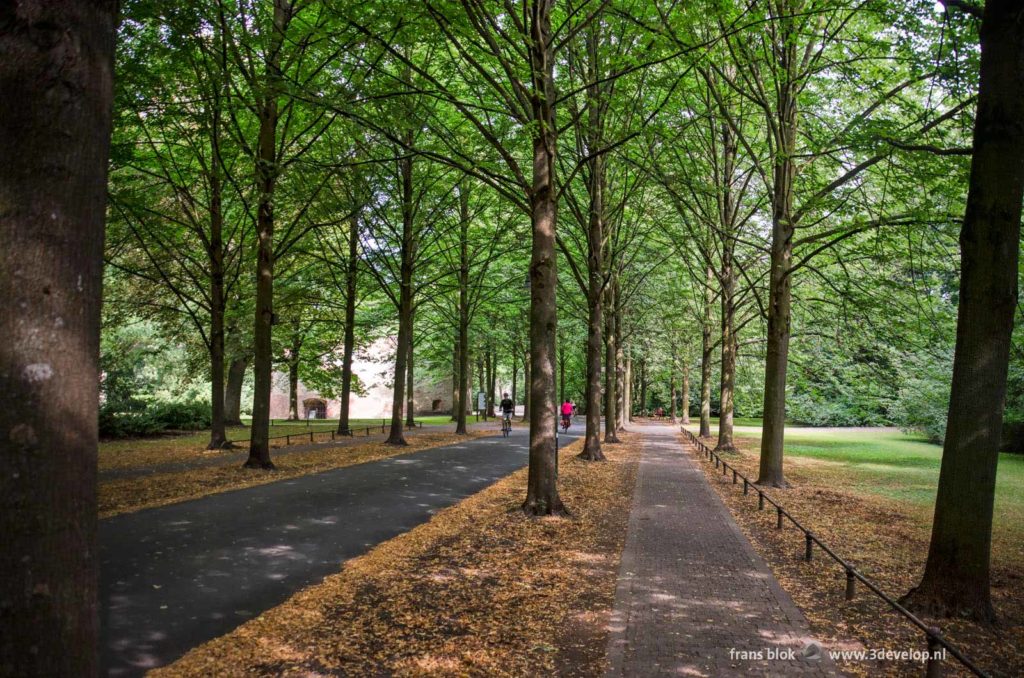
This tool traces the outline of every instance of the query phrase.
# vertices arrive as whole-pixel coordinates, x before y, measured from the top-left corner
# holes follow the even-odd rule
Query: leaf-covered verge
[[[918,582],[927,555],[931,515],[929,508],[859,490],[855,484],[842,482],[844,465],[821,460],[790,456],[787,477],[792,487],[768,492],[798,520],[892,597],[898,598]],[[705,459],[695,456],[713,488],[717,491],[744,532],[807,617],[815,634],[825,642],[847,650],[851,637],[869,650],[922,651],[926,649],[924,635],[859,583],[853,602],[844,601],[845,572],[816,546],[811,564],[804,561],[804,536],[786,520],[782,530],[776,529],[776,513],[768,503],[764,511],[758,511],[757,494],[742,495],[742,482],[733,486],[731,474],[724,475]],[[992,676],[1024,676],[1024,596],[1021,589],[1022,549],[1002,539],[994,540],[992,596],[1001,621],[996,628],[986,628],[970,622],[953,619],[927,620]],[[924,664],[907,661],[874,661],[848,660],[839,662],[841,670],[859,676],[923,676]],[[739,452],[727,461],[753,480],[757,477],[759,440],[738,438]],[[968,675],[951,656],[944,664],[946,675]]]
[[[541,675],[592,676],[604,673],[607,628],[626,531],[640,447],[638,437],[627,433],[624,444],[605,447],[607,463],[590,463],[576,459],[580,440],[561,450],[560,493],[572,513],[568,518],[528,518],[518,509],[523,499],[527,471],[522,470],[434,516],[432,520],[344,564],[341,571],[224,636],[198,647],[174,664],[148,674],[155,677],[264,675],[531,676]]]
[[[281,456],[276,462],[275,471],[244,469],[235,461],[221,466],[202,467],[173,472],[101,481],[99,487],[99,516],[104,518],[123,513],[175,503],[230,490],[259,485],[395,456],[458,443],[467,437],[448,432],[423,432],[407,438],[408,445],[404,447],[392,446],[376,441],[360,445],[324,448],[305,452],[297,452]],[[497,434],[492,429],[470,429],[468,437],[480,437]]]

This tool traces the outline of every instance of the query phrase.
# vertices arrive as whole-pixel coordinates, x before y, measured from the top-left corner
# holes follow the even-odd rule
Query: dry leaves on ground
[[[132,511],[175,503],[229,490],[276,482],[282,480],[423,450],[459,443],[468,437],[446,432],[423,432],[407,438],[408,445],[404,447],[391,446],[381,442],[323,448],[305,452],[296,452],[282,455],[275,460],[276,469],[272,471],[245,469],[236,461],[220,466],[203,467],[179,471],[101,481],[99,487],[99,514],[101,518]],[[496,435],[494,430],[471,429],[467,435],[471,438]]]
[[[591,676],[603,673],[608,618],[613,602],[619,560],[624,542],[640,447],[637,436],[626,434],[624,444],[606,447],[607,463],[588,463],[575,458],[580,440],[561,450],[560,493],[571,514],[568,518],[530,519],[518,510],[525,494],[526,470],[522,470],[435,516],[432,520],[346,563],[341,571],[233,631],[194,650],[173,665],[150,674],[159,677],[266,675],[530,676],[543,675]]]
[[[925,651],[925,636],[860,584],[853,601],[845,601],[845,572],[816,546],[812,563],[803,562],[804,536],[786,520],[783,530],[776,530],[776,514],[769,504],[760,512],[755,491],[744,497],[741,482],[733,486],[731,474],[724,475],[687,445],[712,485],[730,509],[737,522],[811,623],[815,635],[837,649],[851,649],[851,640],[868,650]],[[787,469],[790,489],[769,491],[794,517],[892,597],[899,597],[917,583],[923,570],[930,533],[930,516],[895,500],[860,494],[842,487],[841,480],[822,464],[792,462]],[[993,599],[1003,624],[996,628],[986,628],[965,621],[944,619],[930,620],[971,659],[995,676],[1024,676],[1024,597],[1021,593],[1019,573],[1024,563],[1009,561],[997,551],[994,558]],[[864,676],[922,676],[924,664],[911,661],[876,662],[850,660],[839,663],[844,672]],[[757,441],[737,440],[741,452],[726,459],[750,479],[757,478]],[[943,665],[948,675],[968,675],[951,656]]]

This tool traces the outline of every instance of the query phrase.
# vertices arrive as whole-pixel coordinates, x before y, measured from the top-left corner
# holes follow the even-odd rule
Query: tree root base
[[[242,468],[246,469],[269,470],[275,470],[276,468],[272,461],[263,461],[256,459],[249,459],[243,464]]]
[[[983,600],[983,594],[973,594],[966,600],[956,594],[956,590],[945,592],[937,591],[931,586],[924,588],[917,586],[900,598],[898,602],[909,610],[921,616],[936,618],[951,618],[964,619],[988,626],[998,625],[998,619],[990,600]]]

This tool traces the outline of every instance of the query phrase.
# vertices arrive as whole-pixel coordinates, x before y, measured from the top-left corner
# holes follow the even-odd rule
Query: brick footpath
[[[640,426],[635,429],[645,437],[610,625],[607,677],[841,675],[826,654],[816,661],[802,656],[812,639],[806,620],[735,523],[727,508],[709,486],[695,461],[684,451],[673,426]]]

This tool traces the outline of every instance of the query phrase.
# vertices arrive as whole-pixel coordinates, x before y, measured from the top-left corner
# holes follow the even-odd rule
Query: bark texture
[[[0,6],[0,234],[5,245],[0,253],[0,291],[7,307],[0,317],[0,438],[5,466],[0,485],[0,674],[12,676],[89,676],[97,674],[97,583],[96,502],[99,333],[108,151],[110,138],[113,58],[117,2],[27,1]]]
[[[254,325],[254,395],[250,436],[249,457],[244,466],[248,468],[273,469],[269,446],[270,400],[272,385],[272,328],[275,319],[273,309],[274,265],[274,194],[278,177],[278,140],[279,98],[282,88],[281,53],[292,9],[289,0],[274,0],[273,22],[265,59],[265,92],[260,105],[259,133],[256,163],[257,184],[259,192],[257,217],[256,295]]]
[[[530,313],[531,403],[528,490],[523,509],[529,515],[546,515],[564,513],[564,508],[557,489],[557,467],[555,395],[555,340],[557,329],[557,313],[556,294],[557,278],[555,248],[557,196],[555,182],[556,135],[553,76],[554,61],[550,13],[553,0],[532,0],[528,3],[530,40],[528,48],[533,84],[530,93],[533,119],[538,125],[533,141],[533,173],[530,197],[532,244],[530,267],[531,297]]]
[[[345,325],[343,344],[342,369],[342,386],[338,428],[337,432],[344,435],[350,433],[350,415],[352,367],[355,344],[355,316],[357,297],[359,255],[359,213],[354,213],[349,222],[348,256],[346,268]]]
[[[980,32],[981,46],[980,82],[967,205],[961,236],[961,279],[956,344],[948,418],[929,553],[922,581],[905,599],[909,605],[937,616],[965,616],[988,623],[995,620],[990,594],[990,552],[994,494],[1013,320],[1016,307],[1021,205],[1024,188],[1024,11],[1018,1],[989,0],[985,5]]]

